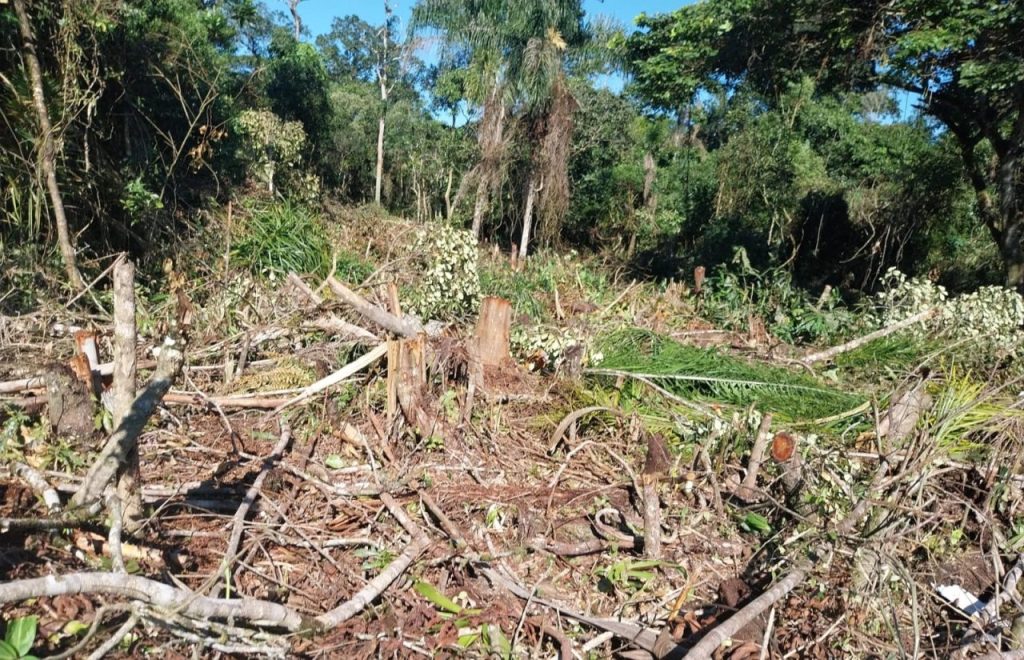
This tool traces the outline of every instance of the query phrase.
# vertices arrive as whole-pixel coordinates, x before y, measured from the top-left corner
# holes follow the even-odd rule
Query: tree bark
[[[475,200],[472,227],[472,231],[475,238],[479,240],[481,232],[483,217],[488,203],[489,179],[489,175],[487,171],[481,171]]]
[[[381,202],[384,153],[385,119],[382,108],[382,114],[379,120],[377,143],[377,155],[375,175],[376,176],[375,189],[375,203],[379,205]],[[382,105],[386,103],[386,96],[382,89]]]
[[[182,342],[167,337],[162,345],[156,370],[146,387],[133,403],[130,411],[104,446],[72,500],[76,506],[88,507],[102,498],[104,491],[124,465],[127,457],[137,442],[148,420],[180,372],[184,361]]]
[[[137,334],[136,321],[136,304],[134,292],[135,266],[130,260],[123,259],[115,266],[113,274],[114,298],[114,367],[112,388],[113,400],[113,423],[115,428],[120,426],[129,413],[136,395],[137,366],[136,351]],[[141,490],[141,475],[137,442],[127,453],[124,465],[118,476],[117,495],[122,504],[121,511],[127,530],[131,533],[137,531],[143,515],[143,506]]]
[[[536,172],[531,172],[528,184],[528,189],[526,203],[523,220],[523,226],[519,250],[519,256],[520,260],[525,259],[528,253],[528,245],[530,240],[533,221],[533,213],[537,195],[543,187],[543,183],[539,186],[535,184]]]
[[[300,40],[302,28],[302,22],[301,17],[298,12],[298,5],[304,0],[289,0],[289,9],[292,17],[294,32],[294,37],[296,41]]]
[[[512,310],[510,302],[502,298],[494,296],[490,296],[483,299],[476,328],[476,340],[479,352],[479,359],[483,365],[492,366],[499,366],[510,360],[510,333]]]
[[[56,152],[51,121],[45,101],[42,72],[37,55],[34,36],[25,6],[25,0],[14,0],[13,4],[18,19],[20,35],[23,43],[23,54],[31,83],[33,103],[40,129],[41,163],[52,208],[58,236],[58,244],[64,263],[69,282],[74,290],[81,290],[86,286],[78,269],[74,244],[70,231],[56,174]]]
[[[1008,218],[1000,240],[1000,252],[1003,260],[1006,273],[1006,286],[1015,290],[1024,295],[1024,213],[1015,217]]]
[[[380,92],[381,105],[378,129],[377,146],[377,154],[375,176],[375,204],[381,204],[384,151],[385,121],[389,93],[388,80],[389,48],[389,32],[392,10],[389,2],[385,0],[384,5],[385,19],[380,32],[382,46],[377,64],[377,75]]]

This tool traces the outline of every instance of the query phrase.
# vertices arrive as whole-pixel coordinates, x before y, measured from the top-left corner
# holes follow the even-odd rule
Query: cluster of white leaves
[[[235,129],[243,138],[243,151],[252,173],[261,177],[264,182],[272,184],[276,171],[280,168],[292,168],[299,165],[306,142],[306,134],[301,121],[284,121],[274,113],[266,110],[245,110],[240,113],[235,121]]]
[[[476,311],[481,297],[481,285],[478,270],[478,253],[476,239],[470,231],[460,229],[444,224],[433,224],[418,233],[414,249],[424,262],[424,271],[413,297],[416,311],[424,318],[450,319],[463,317]]]
[[[919,334],[931,332],[956,340],[976,340],[971,346],[990,353],[1016,353],[1024,340],[1024,298],[1013,290],[996,286],[982,287],[972,293],[950,298],[944,288],[922,278],[911,278],[891,267],[882,278],[884,289],[877,297],[880,321],[884,325],[890,325],[930,308],[937,308],[938,312],[926,326],[923,322],[916,330]]]
[[[554,328],[538,327],[526,328],[517,326],[512,329],[510,339],[511,347],[516,357],[533,365],[537,364],[548,370],[556,370],[565,362],[571,349],[581,350],[580,360],[582,366],[595,366],[603,360],[603,354],[586,351],[586,343],[582,336],[568,328]]]

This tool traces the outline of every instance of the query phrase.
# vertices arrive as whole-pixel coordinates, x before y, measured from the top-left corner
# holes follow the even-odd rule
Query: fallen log
[[[372,304],[341,283],[335,277],[331,277],[326,281],[334,294],[359,314],[381,327],[402,337],[412,338],[425,331],[424,327],[420,322],[409,316],[398,317],[391,313]]]

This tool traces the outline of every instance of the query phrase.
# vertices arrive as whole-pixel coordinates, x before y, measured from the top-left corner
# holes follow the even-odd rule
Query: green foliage
[[[38,617],[33,615],[19,618],[8,622],[4,640],[0,640],[0,660],[36,660],[36,656],[29,654],[36,636]]]
[[[1024,413],[1011,401],[1007,401],[992,390],[989,384],[956,367],[949,367],[941,383],[931,389],[934,403],[928,414],[926,422],[931,441],[944,452],[959,459],[983,460],[987,453],[988,446],[985,442],[988,438],[997,437],[1003,432],[1008,421],[1018,422],[1024,418]]]
[[[659,560],[639,560],[624,558],[596,571],[601,580],[597,588],[602,591],[611,592],[621,590],[632,593],[642,590],[657,576],[654,570],[665,563]]]
[[[478,273],[478,257],[476,241],[471,232],[455,228],[446,224],[436,223],[420,230],[413,252],[420,256],[424,270],[414,293],[416,311],[424,318],[451,319],[463,317],[475,311],[479,303],[481,291],[480,280]]]
[[[1024,133],[1016,129],[1024,116],[1018,96],[1024,81],[1024,54],[1019,43],[1019,8],[1015,3],[943,2],[932,0],[898,0],[883,6],[845,0],[780,2],[776,0],[707,0],[652,19],[642,15],[638,21],[642,29],[620,43],[636,79],[635,89],[650,105],[681,114],[701,93],[726,100],[745,90],[771,108],[783,108],[788,90],[806,77],[813,77],[820,93],[901,91],[919,96],[921,109],[940,123],[959,146],[960,168],[976,193],[978,203],[973,218],[987,228],[1003,256],[1009,284],[1024,287],[1024,253],[1018,239],[1024,219],[1015,201],[1024,192],[1018,155],[1024,146]],[[751,57],[749,53],[771,53],[771,57]],[[879,213],[886,206],[870,204]],[[876,152],[886,157],[884,144]]]
[[[254,274],[272,277],[282,277],[293,271],[300,274],[326,274],[329,253],[327,239],[318,219],[306,208],[288,201],[253,203],[242,225],[240,233],[232,245],[232,258]]]
[[[162,209],[164,205],[159,195],[148,189],[143,181],[141,176],[137,176],[125,185],[123,196],[120,201],[123,208],[131,219],[132,224],[137,223],[151,211]]]
[[[396,556],[393,552],[383,548],[370,547],[358,548],[354,553],[355,556],[364,560],[361,567],[365,572],[373,574],[378,573],[386,568],[395,560]]]
[[[4,408],[0,411],[3,417],[3,422],[0,426],[0,460],[7,462],[21,459],[24,446],[22,431],[22,427],[28,424],[30,419],[21,408]]]
[[[267,186],[271,193],[275,190],[275,176],[278,171],[296,167],[300,163],[302,153],[306,143],[306,134],[301,123],[297,121],[283,121],[274,113],[264,110],[245,110],[239,114],[235,120],[235,131],[242,136],[241,158],[247,165],[252,175],[259,177]]]
[[[855,394],[826,387],[807,375],[776,367],[746,362],[715,350],[691,347],[642,330],[628,330],[612,334],[597,345],[604,358],[600,368],[589,370],[595,374],[627,373],[648,379],[676,395],[693,400],[711,401],[739,406],[754,406],[761,411],[774,413],[777,417],[793,420],[811,420],[827,417],[851,410],[863,402],[863,398]]]
[[[752,267],[743,250],[739,248],[731,266],[720,265],[706,282],[704,295],[701,302],[703,314],[721,328],[742,331],[748,330],[750,316],[755,315],[764,320],[770,333],[777,338],[788,343],[808,342],[813,343],[835,343],[844,336],[854,333],[861,324],[857,315],[845,306],[837,291],[832,290],[824,300],[814,301],[804,292],[794,287],[790,273],[780,268],[759,272]]]

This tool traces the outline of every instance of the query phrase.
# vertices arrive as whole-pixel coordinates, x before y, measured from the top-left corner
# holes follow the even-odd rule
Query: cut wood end
[[[785,462],[790,460],[793,456],[796,446],[796,440],[791,434],[784,432],[779,432],[773,437],[771,452],[773,459],[778,462]]]

